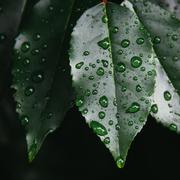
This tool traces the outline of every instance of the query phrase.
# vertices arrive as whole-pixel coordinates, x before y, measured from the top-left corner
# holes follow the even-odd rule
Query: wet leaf
[[[157,55],[156,63],[157,65],[157,75],[156,86],[153,100],[154,102],[151,114],[160,122],[174,131],[180,132],[180,96],[179,98],[180,92],[180,80],[179,82],[180,76],[180,21],[173,15],[169,12],[163,9],[156,5],[146,1],[137,1],[139,2],[132,1],[135,11],[143,24],[148,30],[151,35],[154,45],[154,49]]]
[[[31,8],[29,8],[25,18],[24,18],[21,26],[20,33],[16,39],[15,50],[16,55],[15,56],[13,72],[14,79],[14,83],[13,87],[16,89],[15,98],[17,105],[17,111],[20,117],[22,123],[25,127],[28,135],[26,136],[28,147],[29,160],[32,161],[40,148],[42,143],[47,135],[55,130],[61,123],[67,110],[71,107],[72,95],[71,80],[70,69],[68,61],[69,38],[74,23],[81,12],[92,4],[86,1],[81,1],[69,0],[64,1],[54,0],[40,0]]]
[[[142,128],[145,123],[151,107],[151,96],[154,90],[155,78],[153,50],[148,34],[140,22],[135,14],[126,8],[112,3],[106,4],[102,3],[85,12],[78,21],[72,34],[70,57],[70,62],[72,70],[73,82],[76,92],[76,104],[89,125],[109,149],[117,163],[118,167],[122,168],[124,165],[128,150],[133,139]]]

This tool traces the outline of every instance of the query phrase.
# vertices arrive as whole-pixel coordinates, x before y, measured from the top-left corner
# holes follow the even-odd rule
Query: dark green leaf
[[[153,93],[155,80],[153,49],[148,35],[146,31],[142,26],[135,14],[126,8],[109,2],[106,7],[104,3],[101,3],[85,12],[79,20],[73,32],[72,36],[70,58],[70,62],[72,70],[73,82],[77,94],[76,103],[88,123],[93,130],[101,139],[111,152],[119,167],[123,167],[130,145],[136,135],[142,128],[145,123],[151,107],[151,101],[150,97]]]
[[[157,69],[157,74],[156,87],[154,95],[154,104],[152,107],[152,114],[157,120],[161,122],[166,126],[168,126],[171,130],[180,132],[180,81],[179,82],[180,76],[180,21],[175,18],[172,14],[156,5],[146,1],[132,1],[135,11],[143,24],[147,28],[151,35],[153,44],[154,44],[154,49],[157,55],[158,59],[156,59]]]
[[[32,161],[39,149],[43,141],[47,135],[58,127],[62,121],[66,112],[71,106],[72,94],[70,70],[68,60],[69,39],[72,27],[80,13],[92,3],[97,1],[88,1],[72,0],[61,1],[57,0],[40,0],[34,5],[30,12],[26,12],[26,16],[21,26],[21,32],[17,38],[15,47],[16,53],[13,72],[14,78],[14,84],[13,86],[16,90],[15,98],[17,102],[17,112],[19,113],[22,124],[26,127],[27,133],[27,140],[29,156],[29,160]]]

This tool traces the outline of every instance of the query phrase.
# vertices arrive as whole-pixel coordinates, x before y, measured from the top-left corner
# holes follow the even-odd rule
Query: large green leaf
[[[14,79],[14,83],[13,87],[16,89],[15,98],[17,102],[17,112],[19,113],[22,123],[26,128],[27,134],[26,139],[27,139],[29,159],[31,161],[33,160],[41,145],[46,136],[51,132],[53,132],[61,123],[67,110],[71,107],[72,94],[70,70],[68,60],[69,39],[72,27],[80,13],[90,5],[97,1],[87,1],[83,0],[80,4],[80,0],[68,0],[64,1],[54,0],[40,0],[31,8],[29,8],[25,18],[21,26],[20,33],[16,40],[15,48],[16,54],[13,71]]]
[[[136,135],[142,128],[145,123],[151,107],[151,96],[153,92],[155,80],[154,61],[152,46],[148,35],[135,14],[126,8],[112,3],[106,4],[102,3],[85,12],[77,23],[72,34],[70,57],[70,62],[72,70],[73,80],[73,85],[75,88],[77,96],[76,100],[76,104],[89,125],[109,149],[117,163],[118,167],[123,167],[130,145]]]
[[[130,1],[134,4],[134,9],[141,21],[151,34],[152,40],[154,44],[154,49],[157,55],[158,59],[156,60],[157,66],[157,74],[156,87],[154,95],[154,104],[152,107],[152,114],[157,120],[161,122],[166,126],[175,131],[180,132],[180,81],[179,82],[180,76],[180,21],[175,18],[172,14],[156,5],[146,1]]]
[[[26,0],[18,0],[14,1],[10,0],[5,0],[7,1],[0,1],[0,46],[0,93],[3,93],[3,87],[2,83],[6,82],[7,77],[6,74],[10,64],[11,54],[12,56],[12,50],[14,38],[16,36],[21,19],[24,9],[26,2]]]

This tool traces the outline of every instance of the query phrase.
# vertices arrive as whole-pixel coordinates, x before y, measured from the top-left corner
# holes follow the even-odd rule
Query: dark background
[[[88,127],[75,106],[67,114],[64,121],[59,129],[54,133],[48,136],[37,157],[32,164],[28,164],[27,158],[25,136],[25,131],[21,126],[16,113],[15,112],[15,104],[12,96],[13,92],[10,88],[11,80],[10,70],[11,66],[8,57],[3,70],[4,77],[2,78],[0,96],[0,180],[68,180],[77,179],[92,180],[109,178],[120,179],[132,179],[141,178],[145,179],[160,178],[165,178],[169,177],[171,179],[179,175],[180,149],[180,136],[170,131],[159,124],[157,124],[153,118],[149,117],[147,123],[141,133],[137,135],[133,143],[129,152],[125,168],[123,169],[118,169],[111,155],[95,134]]]

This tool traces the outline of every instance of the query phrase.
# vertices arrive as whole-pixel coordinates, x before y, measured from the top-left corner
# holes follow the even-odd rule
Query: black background
[[[15,112],[15,104],[12,97],[13,91],[10,89],[11,79],[9,67],[6,71],[2,88],[0,102],[0,180],[63,180],[82,179],[86,180],[97,179],[101,180],[106,178],[115,179],[132,179],[141,178],[145,179],[160,178],[165,178],[169,177],[171,179],[179,175],[180,151],[180,136],[170,131],[159,124],[151,117],[148,118],[148,121],[141,133],[137,135],[132,145],[127,158],[126,166],[122,169],[118,169],[111,155],[108,150],[93,132],[88,127],[75,106],[68,112],[62,125],[56,132],[48,136],[37,157],[32,164],[28,164],[27,158],[25,136],[25,131],[21,126],[16,113]]]

